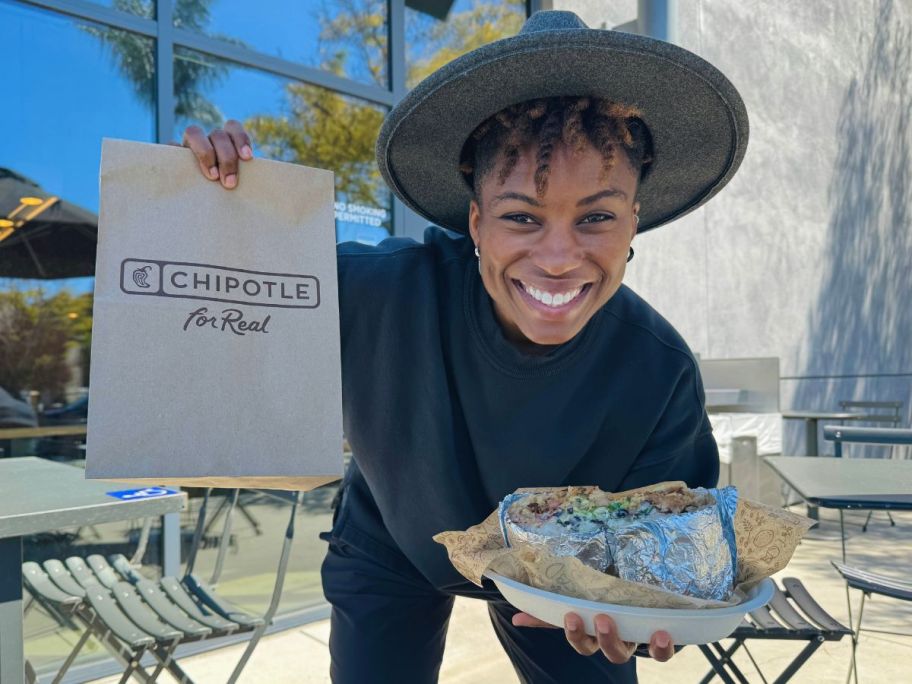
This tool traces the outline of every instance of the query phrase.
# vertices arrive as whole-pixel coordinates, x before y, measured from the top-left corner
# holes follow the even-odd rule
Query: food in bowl
[[[505,543],[509,547],[528,545],[540,546],[557,556],[574,556],[597,570],[629,580],[660,587],[680,594],[706,599],[727,600],[734,587],[736,556],[733,519],[737,503],[737,490],[733,487],[718,489],[689,488],[680,483],[668,483],[617,494],[605,492],[595,487],[568,487],[532,492],[521,492],[509,495],[500,504],[500,521]]]

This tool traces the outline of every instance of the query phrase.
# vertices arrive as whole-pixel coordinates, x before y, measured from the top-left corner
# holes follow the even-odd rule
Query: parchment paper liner
[[[483,573],[489,570],[534,587],[572,597],[607,603],[659,608],[710,608],[738,604],[741,600],[741,594],[763,579],[787,566],[803,534],[812,526],[814,521],[788,511],[740,498],[734,520],[737,551],[736,592],[729,601],[704,600],[675,594],[659,588],[627,581],[595,570],[573,557],[556,557],[539,548],[505,548],[496,509],[481,523],[463,531],[448,531],[437,534],[432,538],[446,547],[453,566],[465,577],[480,587]],[[667,482],[617,494],[622,497],[638,491],[661,489],[685,484],[680,482]],[[521,488],[516,492],[545,491],[553,488]]]

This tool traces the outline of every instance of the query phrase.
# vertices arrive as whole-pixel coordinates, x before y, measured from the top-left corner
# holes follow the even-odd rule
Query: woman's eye
[[[582,221],[584,223],[596,223],[613,220],[614,216],[610,214],[598,213],[596,214],[591,214],[585,217]]]
[[[528,215],[522,214],[511,214],[503,217],[504,219],[518,223],[523,224],[530,224],[534,223],[534,219]]]

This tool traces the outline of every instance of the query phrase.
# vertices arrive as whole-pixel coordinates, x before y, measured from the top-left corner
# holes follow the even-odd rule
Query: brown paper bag
[[[101,187],[88,424],[86,477],[191,486],[248,487],[306,490],[339,478],[342,471],[341,384],[332,172],[262,159],[241,163],[240,184],[231,192],[202,176],[194,154],[187,148],[105,139],[102,146]]]

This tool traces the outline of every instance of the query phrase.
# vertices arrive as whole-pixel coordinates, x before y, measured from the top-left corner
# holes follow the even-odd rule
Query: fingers
[[[589,656],[600,650],[597,640],[585,633],[582,619],[574,613],[570,613],[565,616],[565,636],[572,647],[582,655]],[[519,612],[512,617],[512,624],[517,627],[556,628],[553,624],[541,620],[525,613]]]
[[[661,662],[666,662],[675,654],[674,645],[670,635],[664,631],[658,631],[652,635],[648,649],[650,656],[655,660]]]
[[[512,619],[512,625],[519,627],[530,627],[539,628],[543,627],[548,628],[556,628],[556,626],[541,620],[523,612],[521,612],[514,615]]]
[[[621,640],[614,622],[608,615],[600,614],[594,618],[597,635],[598,646],[608,660],[615,664],[622,664],[628,661],[636,649],[636,644]]]
[[[232,119],[226,122],[224,129],[218,128],[212,130],[208,135],[198,126],[192,125],[185,130],[182,144],[192,150],[196,156],[202,173],[210,180],[220,180],[223,186],[231,190],[238,185],[238,160],[249,160],[253,158],[252,143],[242,124],[236,120]]]
[[[229,134],[224,129],[214,129],[209,135],[209,139],[214,149],[217,160],[218,171],[221,182],[223,186],[230,189],[237,186],[238,153]]]
[[[590,656],[599,650],[599,644],[596,638],[585,633],[583,619],[578,615],[574,613],[567,613],[564,619],[565,637],[570,644],[580,655]]]
[[[185,129],[182,142],[183,146],[189,147],[197,157],[200,168],[204,176],[211,180],[218,180],[219,174],[215,150],[209,139],[204,132],[199,126],[193,125]]]
[[[566,613],[564,620],[565,635],[569,644],[581,655],[589,656],[601,650],[608,660],[615,664],[623,664],[631,658],[637,648],[637,644],[620,639],[615,623],[609,615],[599,614],[594,619],[597,636],[593,637],[586,633],[582,618],[574,613]],[[660,630],[653,634],[648,647],[650,656],[658,662],[667,662],[674,654],[674,644],[668,632]],[[555,626],[520,611],[512,617],[512,625],[519,627],[547,627],[551,628]]]
[[[231,119],[226,122],[224,129],[230,137],[241,159],[248,160],[253,157],[252,146],[251,140],[239,121]]]

